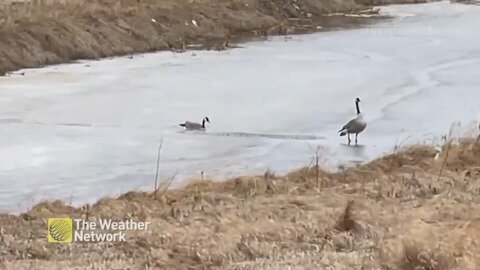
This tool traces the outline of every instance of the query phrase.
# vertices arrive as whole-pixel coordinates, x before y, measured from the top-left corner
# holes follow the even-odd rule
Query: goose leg
[[[350,133],[347,133],[348,139],[348,145],[350,145],[351,144]]]
[[[355,134],[355,145],[358,145],[358,134],[359,133]]]

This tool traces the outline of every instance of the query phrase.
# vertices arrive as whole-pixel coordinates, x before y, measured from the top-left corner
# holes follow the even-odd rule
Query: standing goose
[[[479,136],[477,138],[476,142],[479,143],[480,143],[480,133]],[[479,125],[479,130],[480,128],[480,123]]]
[[[356,118],[351,120],[346,124],[345,124],[339,132],[340,132],[340,136],[344,136],[347,135],[348,137],[348,146],[351,143],[350,134],[355,134],[355,144],[357,145],[358,134],[362,132],[366,128],[367,124],[362,115],[360,111],[359,103],[362,101],[358,98],[356,98],[355,103],[356,104],[357,116]]]
[[[186,128],[186,130],[205,130],[205,124],[206,122],[210,123],[209,119],[210,118],[206,117],[202,119],[202,124],[193,122],[186,121],[185,123],[179,125]]]

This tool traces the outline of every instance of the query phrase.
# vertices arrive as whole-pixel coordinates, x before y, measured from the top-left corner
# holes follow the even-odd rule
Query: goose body
[[[351,141],[350,136],[350,134],[355,134],[355,144],[359,143],[358,142],[358,134],[365,130],[367,126],[367,122],[364,119],[360,111],[359,103],[361,102],[359,98],[357,98],[355,102],[356,104],[357,114],[356,118],[352,119],[339,130],[340,134],[340,136],[344,136],[347,135],[348,137],[348,144],[350,145]]]
[[[480,143],[480,134],[479,134],[476,141],[478,143]],[[480,129],[480,123],[479,125],[479,131]]]
[[[194,122],[186,121],[185,123],[179,124],[180,126],[185,127],[186,130],[203,130],[203,132],[206,128],[205,127],[205,123],[207,122],[211,123],[210,122],[208,117],[206,117],[202,120],[202,124]]]

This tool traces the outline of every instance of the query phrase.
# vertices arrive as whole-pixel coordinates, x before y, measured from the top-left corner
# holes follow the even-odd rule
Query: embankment
[[[11,269],[94,268],[101,269],[284,269],[291,267],[306,269],[476,269],[480,262],[480,169],[480,142],[471,140],[452,146],[446,145],[441,152],[429,147],[409,148],[361,166],[332,174],[310,167],[280,177],[269,173],[263,176],[238,178],[224,182],[196,181],[181,189],[167,190],[168,183],[164,183],[158,191],[153,193],[130,192],[117,198],[103,199],[94,205],[76,208],[57,202],[40,204],[21,216],[0,214],[0,268]],[[101,219],[148,221],[152,224],[147,230],[128,234],[126,242],[106,243],[75,243],[67,245],[47,243],[47,218],[65,216],[93,221]]]
[[[0,4],[0,74],[24,68],[33,68],[51,64],[64,63],[79,59],[96,59],[111,56],[162,50],[183,51],[190,48],[213,49],[227,49],[230,41],[268,35],[309,32],[338,27],[354,26],[368,20],[364,18],[340,16],[323,16],[334,13],[346,13],[351,14],[368,13],[368,7],[353,0],[225,0],[221,1],[213,0],[107,0],[77,1],[34,0],[14,5],[7,3]]]

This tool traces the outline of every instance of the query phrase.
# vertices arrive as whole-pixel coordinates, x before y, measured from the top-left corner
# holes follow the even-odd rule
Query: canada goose
[[[480,133],[477,138],[476,143],[480,143]],[[479,131],[480,129],[480,123],[479,125]]]
[[[356,104],[357,116],[356,118],[351,120],[346,124],[345,124],[339,132],[340,132],[340,136],[344,136],[347,135],[348,137],[348,146],[351,143],[350,134],[355,134],[355,144],[357,144],[358,140],[358,134],[362,132],[366,128],[367,124],[362,115],[360,111],[359,103],[362,101],[358,98],[356,98],[355,103]]]
[[[179,125],[186,128],[186,130],[205,130],[205,124],[206,122],[210,123],[209,119],[210,118],[206,117],[202,119],[202,124],[193,122],[186,121],[185,123]]]

